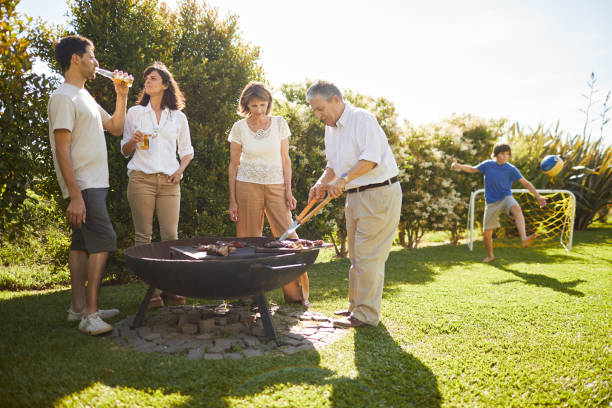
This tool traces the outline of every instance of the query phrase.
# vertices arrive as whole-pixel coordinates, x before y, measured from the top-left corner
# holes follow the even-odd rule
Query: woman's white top
[[[143,150],[136,146],[133,156],[127,165],[128,175],[135,170],[141,171],[147,174],[163,173],[169,176],[176,172],[180,166],[177,155],[182,159],[186,155],[195,153],[191,143],[189,128],[187,118],[183,112],[166,108],[162,111],[160,120],[158,124],[155,112],[149,103],[146,107],[139,105],[131,107],[127,112],[121,144],[122,153],[124,144],[130,141],[134,133],[138,130],[145,134],[152,135],[149,139],[149,149]]]
[[[240,144],[242,149],[236,180],[244,182],[248,182],[260,184],[284,184],[281,151],[281,141],[290,137],[290,131],[287,122],[283,117],[277,116],[271,116],[271,126],[266,130],[261,129],[255,132],[250,129],[245,119],[240,120],[234,124],[229,134],[228,141]]]

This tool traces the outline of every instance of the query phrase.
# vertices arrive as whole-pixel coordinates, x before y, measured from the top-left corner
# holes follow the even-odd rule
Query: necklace
[[[269,128],[265,130],[263,129],[259,129],[255,132],[253,132],[254,136],[257,140],[260,140],[266,137],[270,134],[270,128]]]
[[[157,122],[157,119],[155,111],[153,111],[153,117],[150,116],[152,115],[147,115],[145,114],[141,116],[140,121],[140,130],[144,129],[143,124],[143,118],[148,117],[149,121],[151,125],[151,131],[147,131],[152,139],[156,138],[163,127],[165,127],[166,123],[169,119],[170,118],[166,118],[166,122],[160,128],[160,123]]]
[[[267,129],[260,128],[255,131],[252,130],[248,122],[246,123],[249,130],[253,135],[255,139],[260,140],[267,137],[270,134],[271,130],[271,123],[272,121],[270,117],[269,121],[265,121],[268,123],[264,124],[265,127],[267,124]]]

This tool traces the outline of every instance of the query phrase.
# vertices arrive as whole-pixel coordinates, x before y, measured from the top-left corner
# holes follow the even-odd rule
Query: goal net
[[[571,250],[572,246],[576,201],[574,194],[567,190],[555,190],[551,189],[537,190],[541,196],[548,198],[547,206],[540,208],[534,196],[527,189],[512,189],[513,196],[518,202],[521,207],[525,220],[527,236],[537,231],[539,241],[554,240],[558,239],[561,245],[567,250]],[[468,220],[468,228],[470,232],[468,247],[473,251],[475,213],[481,214],[481,219],[484,213],[484,189],[480,189],[471,193]],[[500,218],[500,224],[505,225]]]

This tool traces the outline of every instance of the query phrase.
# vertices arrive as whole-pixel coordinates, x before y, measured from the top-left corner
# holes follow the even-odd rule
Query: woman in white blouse
[[[150,244],[152,235],[153,215],[156,211],[162,241],[178,239],[178,228],[180,205],[180,180],[193,155],[188,123],[185,115],[181,110],[185,106],[184,97],[172,75],[164,64],[156,62],[144,70],[145,83],[137,105],[128,110],[125,122],[121,149],[124,156],[133,155],[127,166],[129,179],[127,195],[131,209],[135,232],[135,245]],[[156,292],[150,302],[148,307],[158,307],[164,305],[163,298],[169,304],[185,304],[185,297],[162,292],[161,298]]]
[[[269,90],[261,82],[251,82],[242,90],[237,111],[244,118],[233,125],[228,138],[231,144],[230,150],[229,181],[229,206],[228,213],[232,221],[236,222],[237,237],[253,237],[262,235],[264,223],[264,213],[267,218],[274,236],[279,237],[292,223],[291,210],[296,208],[296,201],[291,190],[291,162],[289,156],[289,142],[290,130],[284,118],[270,115],[273,99]],[[299,302],[308,307],[309,285],[308,277],[305,272],[301,277],[283,288],[286,302]],[[297,238],[295,232],[291,238]]]

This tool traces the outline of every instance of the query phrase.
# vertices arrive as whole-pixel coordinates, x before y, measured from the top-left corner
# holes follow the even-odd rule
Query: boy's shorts
[[[510,215],[510,210],[514,205],[519,205],[512,195],[508,195],[501,200],[493,203],[487,203],[484,212],[483,231],[488,230],[495,229],[500,227],[499,219],[499,215],[503,210],[508,215]]]
[[[86,220],[81,229],[72,228],[72,242],[70,248],[72,250],[83,250],[90,254],[102,252],[114,251],[117,249],[116,238],[116,234],[110,220],[106,205],[107,188],[89,188],[81,191],[82,196],[85,203],[86,211]]]

